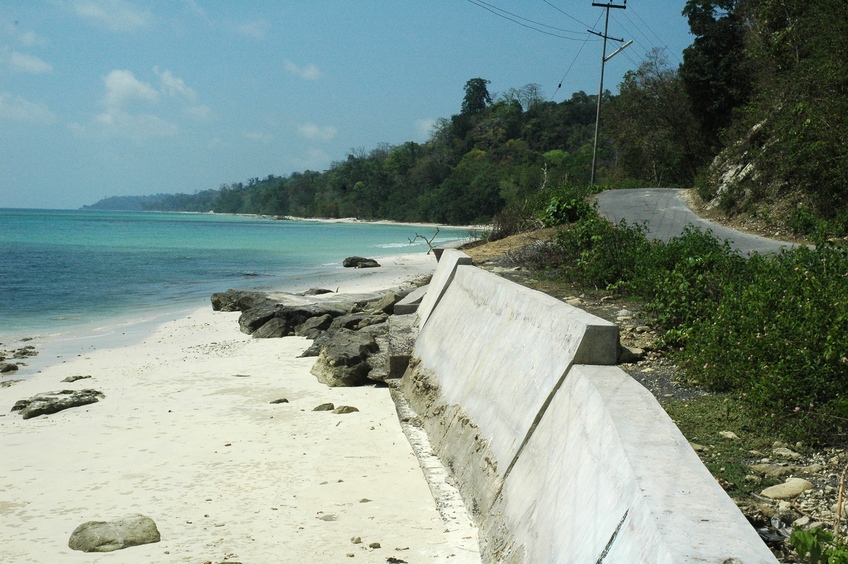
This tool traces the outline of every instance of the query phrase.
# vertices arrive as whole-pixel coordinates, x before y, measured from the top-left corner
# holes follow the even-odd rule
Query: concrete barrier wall
[[[471,265],[473,260],[466,254],[454,249],[444,249],[439,258],[437,267],[429,284],[427,293],[422,299],[417,311],[420,326],[424,325],[428,319],[430,314],[436,306],[440,299],[453,278],[456,267],[460,264]]]
[[[716,562],[777,562],[741,513],[720,488],[651,394],[616,367],[617,326],[549,297],[470,266],[457,265],[416,339],[414,358],[402,381],[402,391],[420,416],[437,454],[452,472],[469,509],[480,527],[481,548],[486,562]]]

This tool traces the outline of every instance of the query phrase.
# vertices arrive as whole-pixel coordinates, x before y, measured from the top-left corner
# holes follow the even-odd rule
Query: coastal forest
[[[848,231],[848,72],[848,4],[841,0],[687,0],[683,12],[694,38],[678,63],[660,49],[643,54],[639,66],[622,77],[618,94],[603,93],[596,180],[600,187],[697,187],[702,199],[715,202],[727,213],[767,214],[803,235],[817,230],[840,235]],[[188,194],[147,196],[133,203],[145,210],[235,213],[333,218],[346,217],[455,224],[488,223],[503,210],[544,209],[547,199],[563,186],[586,187],[590,181],[597,95],[576,92],[563,102],[550,102],[537,84],[518,85],[501,93],[489,92],[490,81],[479,77],[467,81],[462,98],[457,100],[458,113],[438,120],[428,141],[354,149],[325,171],[298,171],[285,176],[268,175]],[[110,207],[118,202],[105,201],[92,207]]]

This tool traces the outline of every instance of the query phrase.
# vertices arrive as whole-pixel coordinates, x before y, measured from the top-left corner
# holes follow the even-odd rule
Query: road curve
[[[628,224],[646,223],[648,237],[665,241],[682,233],[686,225],[692,225],[703,231],[711,230],[714,236],[720,240],[729,240],[732,247],[738,250],[744,255],[774,253],[783,248],[791,248],[793,244],[762,237],[738,231],[704,219],[690,210],[683,198],[683,190],[679,189],[648,188],[644,189],[625,189],[604,191],[597,195],[598,211],[604,217],[616,223],[624,219]]]

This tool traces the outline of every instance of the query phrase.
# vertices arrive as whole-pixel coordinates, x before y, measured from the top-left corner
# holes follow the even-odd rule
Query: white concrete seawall
[[[420,417],[437,454],[453,474],[466,503],[480,527],[481,551],[485,562],[534,563],[560,562],[589,563],[773,563],[775,558],[712,476],[650,393],[614,365],[617,354],[618,327],[546,295],[528,289],[471,266],[469,257],[458,251],[445,250],[422,305],[420,332],[415,344],[414,357],[402,380],[402,391]]]

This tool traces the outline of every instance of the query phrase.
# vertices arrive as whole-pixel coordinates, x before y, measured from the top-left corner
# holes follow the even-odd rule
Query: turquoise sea
[[[270,290],[308,289],[329,274],[342,270],[341,261],[351,255],[374,257],[427,251],[425,242],[408,243],[418,233],[432,237],[435,228],[401,225],[276,220],[251,216],[171,213],[0,209],[0,342],[32,334],[46,336],[101,330],[106,326],[166,313],[190,310],[208,303],[211,293],[232,288]],[[435,242],[442,243],[469,237],[469,230],[442,228]]]

